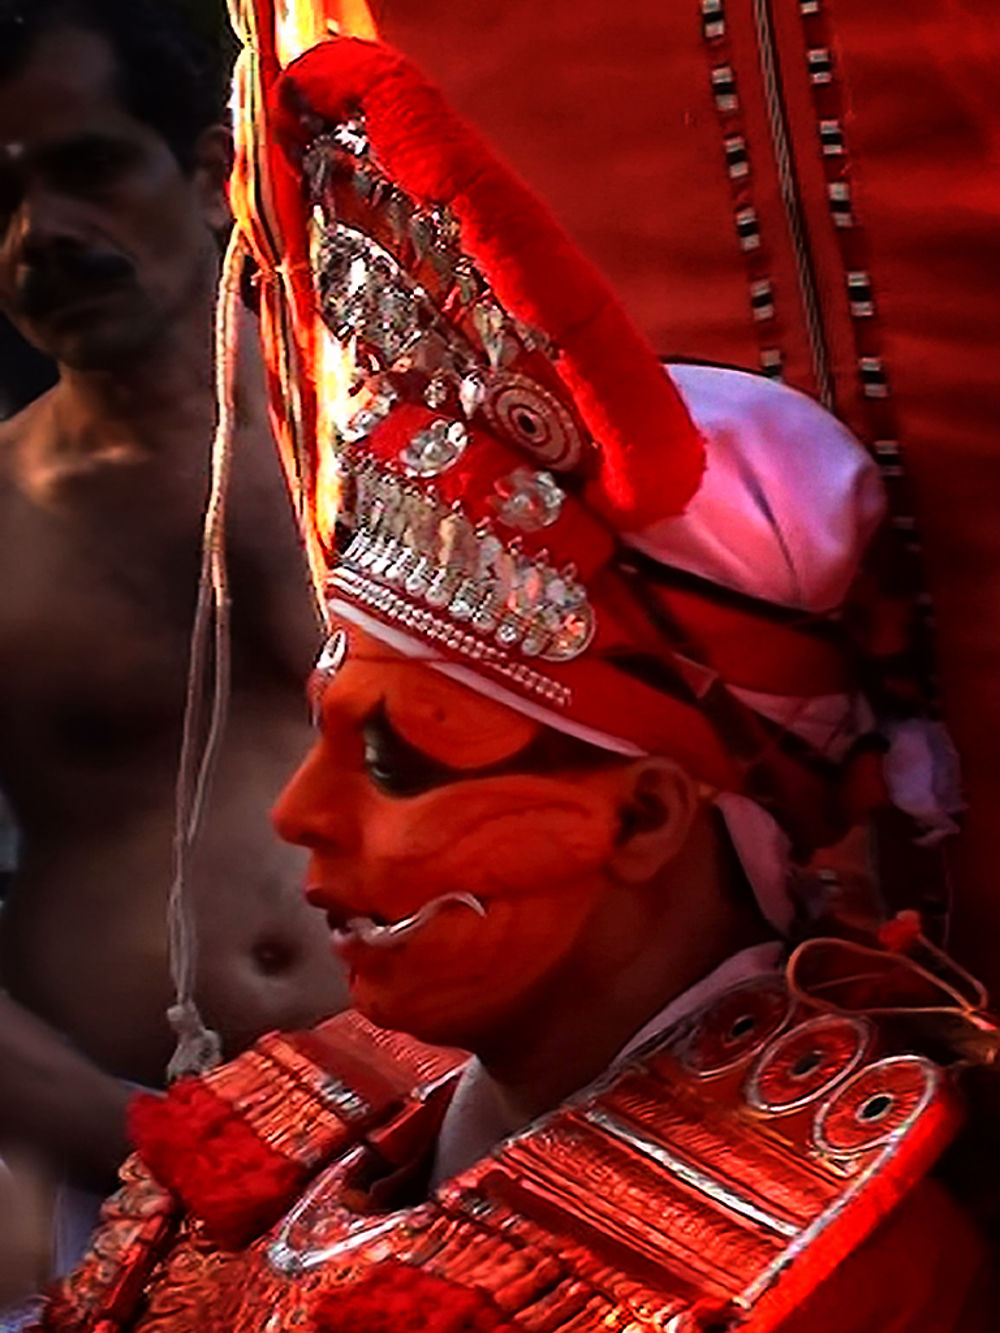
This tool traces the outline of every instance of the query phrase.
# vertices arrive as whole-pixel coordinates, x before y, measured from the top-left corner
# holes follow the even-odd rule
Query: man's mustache
[[[13,295],[15,313],[30,318],[43,317],[70,299],[100,294],[109,287],[126,283],[134,277],[135,268],[131,261],[119,253],[106,251],[65,251],[55,255],[40,256],[23,262],[16,280]]]

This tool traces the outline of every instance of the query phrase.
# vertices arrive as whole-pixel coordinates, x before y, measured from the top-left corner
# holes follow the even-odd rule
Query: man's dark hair
[[[226,89],[222,57],[191,28],[174,5],[158,0],[0,0],[0,81],[17,75],[30,61],[37,39],[56,26],[70,24],[98,33],[110,43],[116,59],[118,91],[122,104],[134,117],[150,126],[165,140],[186,172],[193,168],[196,142],[204,129],[225,117]]]

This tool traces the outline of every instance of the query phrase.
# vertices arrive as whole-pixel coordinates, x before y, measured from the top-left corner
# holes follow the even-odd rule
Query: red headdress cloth
[[[408,654],[558,729],[623,754],[666,753],[734,801],[749,798],[780,825],[800,856],[835,840],[847,825],[841,762],[867,726],[837,616],[883,505],[872,463],[844,429],[803,396],[743,374],[687,367],[672,381],[600,279],[540,205],[405,59],[380,44],[342,39],[322,43],[281,71],[273,49],[261,43],[242,68],[244,118],[233,201],[260,264],[266,336],[285,462],[318,578],[334,611]]]

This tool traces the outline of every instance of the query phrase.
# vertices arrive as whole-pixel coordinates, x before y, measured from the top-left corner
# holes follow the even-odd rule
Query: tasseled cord
[[[176,997],[166,1014],[178,1040],[167,1070],[168,1081],[203,1072],[219,1062],[222,1053],[219,1035],[204,1024],[195,999],[197,968],[197,933],[193,906],[187,884],[190,860],[199,832],[225,729],[230,689],[230,607],[225,545],[226,505],[231,468],[234,427],[238,305],[245,244],[238,230],[234,228],[225,254],[215,317],[215,369],[218,415],[211,462],[211,485],[204,521],[202,558],[197,603],[192,633],[187,692],[176,793],[173,869],[167,914],[170,969]],[[210,642],[214,648],[212,702],[207,734],[202,746],[205,682],[209,668]]]

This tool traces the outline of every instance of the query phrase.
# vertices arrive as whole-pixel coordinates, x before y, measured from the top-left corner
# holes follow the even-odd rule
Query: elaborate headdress
[[[242,67],[243,123],[234,203],[260,267],[263,314],[284,459],[318,583],[333,610],[413,657],[562,731],[619,753],[668,752],[719,793],[738,845],[775,846],[777,821],[800,858],[839,839],[854,814],[843,761],[856,756],[871,725],[841,620],[842,606],[883,508],[874,464],[844,428],[809,400],[779,385],[737,372],[690,366],[666,374],[601,280],[540,205],[405,59],[379,44],[342,38],[321,43],[285,69],[262,24]],[[789,910],[765,892],[762,902],[772,919],[786,925]]]

